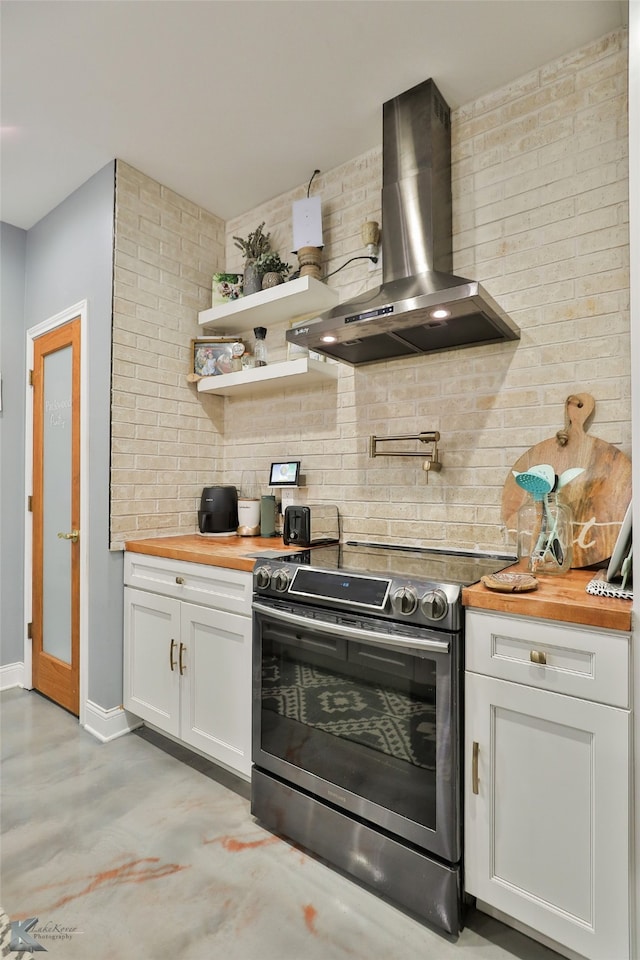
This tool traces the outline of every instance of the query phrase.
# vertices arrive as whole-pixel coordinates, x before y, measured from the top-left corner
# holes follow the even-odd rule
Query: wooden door
[[[80,316],[34,340],[33,393],[33,485],[32,502],[33,524],[32,590],[32,681],[34,688],[77,716],[79,712],[80,555]]]

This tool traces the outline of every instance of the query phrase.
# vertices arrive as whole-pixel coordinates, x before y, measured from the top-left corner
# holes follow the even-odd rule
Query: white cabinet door
[[[180,636],[180,604],[177,600],[127,587],[124,592],[125,623],[124,628],[124,706],[136,715],[173,735],[179,735],[180,715],[180,677],[178,667],[178,652]]]
[[[183,682],[181,735],[183,740],[229,767],[248,776],[250,772],[251,751],[251,618],[192,604],[183,604],[181,630]]]
[[[466,673],[465,796],[465,886],[468,893],[588,958],[618,960],[629,957],[629,712],[477,674]],[[477,764],[477,781],[474,785],[474,751]]]

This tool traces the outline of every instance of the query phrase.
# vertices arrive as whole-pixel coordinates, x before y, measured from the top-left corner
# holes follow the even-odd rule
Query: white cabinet
[[[176,664],[176,653],[181,632],[180,615],[180,603],[172,599],[125,587],[124,598],[125,623],[124,628],[124,707],[136,715],[172,735],[180,736],[180,676]]]
[[[594,960],[623,960],[630,957],[629,929],[630,849],[630,728],[629,671],[630,639],[627,634],[468,610],[466,618],[465,727],[465,890],[478,899],[478,907],[492,909],[570,951]]]
[[[181,640],[186,650],[183,679],[187,679],[187,688],[181,700],[181,734],[184,741],[246,776],[250,774],[251,742],[251,621],[249,617],[184,603],[182,607]]]
[[[125,558],[124,707],[142,719],[246,777],[250,774],[251,703],[251,574],[218,567],[174,561],[143,555],[126,553]]]

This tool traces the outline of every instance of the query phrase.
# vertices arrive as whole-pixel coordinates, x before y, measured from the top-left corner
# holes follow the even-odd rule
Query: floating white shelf
[[[224,396],[264,393],[291,385],[304,385],[337,380],[339,364],[313,360],[307,357],[272,364],[262,367],[252,368],[235,373],[206,377],[197,382],[198,392],[213,393]]]
[[[287,320],[303,319],[313,317],[335,306],[339,300],[338,294],[321,281],[305,276],[201,312],[199,314],[199,323],[205,330],[222,334],[239,333],[255,326],[266,326],[270,323]]]

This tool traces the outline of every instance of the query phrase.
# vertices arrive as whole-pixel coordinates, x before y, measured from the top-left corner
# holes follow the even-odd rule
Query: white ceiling
[[[627,22],[626,0],[118,0],[2,0],[0,7],[1,47],[0,219],[27,230],[110,160],[119,158],[226,220],[306,182],[316,168],[326,171],[381,143],[382,102],[432,76],[452,110]]]

